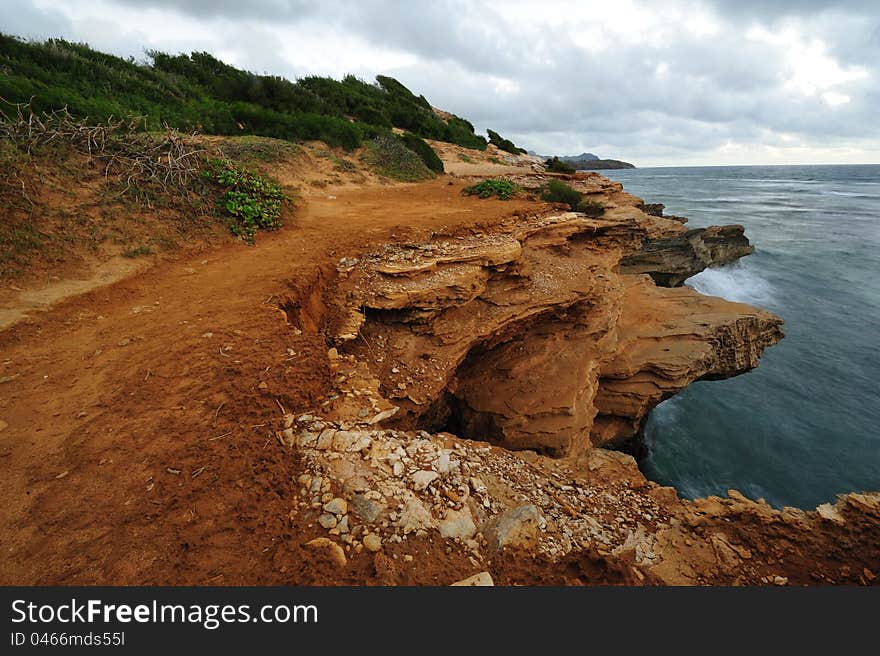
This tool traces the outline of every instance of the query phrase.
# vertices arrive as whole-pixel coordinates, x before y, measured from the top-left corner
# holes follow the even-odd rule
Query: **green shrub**
[[[502,150],[515,155],[527,153],[524,149],[518,147],[509,140],[502,137],[496,132],[488,128],[487,133],[489,137],[489,142]]]
[[[496,196],[502,200],[508,200],[514,196],[522,188],[507,179],[501,178],[498,179],[484,180],[472,186],[465,188],[462,192],[468,195],[476,195],[481,198],[488,198],[492,196]]]
[[[226,189],[219,199],[219,206],[228,216],[228,225],[231,232],[252,244],[257,229],[272,230],[281,227],[280,212],[285,196],[278,184],[262,175],[240,168],[230,160],[215,158],[207,161],[208,167],[203,174],[212,181]]]
[[[451,142],[469,148],[486,150],[486,139],[474,133],[473,125],[457,116],[444,123],[424,97],[416,95],[394,78],[378,76],[373,84],[350,75],[341,80],[312,76],[293,81],[270,75],[260,75],[228,65],[207,52],[172,55],[150,50],[148,63],[101,53],[85,45],[54,38],[36,43],[0,33],[0,97],[12,103],[29,103],[36,113],[67,107],[72,114],[101,124],[111,117],[141,116],[144,130],[161,130],[165,124],[183,131],[197,131],[221,135],[254,135],[289,140],[318,140],[350,150],[396,126],[421,137]]]
[[[554,172],[571,174],[576,172],[576,169],[565,161],[559,159],[557,155],[550,159],[546,160],[545,165],[549,171]]]
[[[584,200],[577,204],[576,211],[581,212],[593,218],[598,218],[604,215],[605,211],[605,206],[599,202],[589,200]]]
[[[549,202],[563,203],[568,204],[572,210],[576,210],[581,202],[583,195],[568,185],[558,180],[551,180],[544,189],[542,193],[542,199]]]
[[[448,142],[456,144],[466,148],[485,151],[489,142],[483,137],[475,134],[473,125],[468,121],[456,116],[452,116],[446,125],[446,132],[442,140]]]
[[[425,164],[419,156],[404,145],[403,141],[392,135],[386,134],[377,137],[368,143],[367,161],[379,174],[396,180],[413,182],[433,178],[434,174]]]
[[[442,161],[430,145],[414,134],[407,132],[399,137],[407,148],[417,154],[428,168],[436,173],[444,173],[444,166]]]

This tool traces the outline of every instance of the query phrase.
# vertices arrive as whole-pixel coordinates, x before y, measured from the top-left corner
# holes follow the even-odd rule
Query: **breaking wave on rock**
[[[730,301],[753,304],[759,307],[774,305],[774,291],[770,283],[763,277],[746,261],[739,261],[734,264],[722,267],[706,269],[700,273],[688,279],[685,284],[698,292],[707,295],[720,297]]]

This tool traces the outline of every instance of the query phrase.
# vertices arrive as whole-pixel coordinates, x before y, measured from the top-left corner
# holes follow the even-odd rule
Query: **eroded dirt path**
[[[462,198],[459,185],[444,179],[416,186],[373,187],[316,195],[303,202],[283,232],[261,236],[255,248],[235,244],[186,260],[163,263],[137,276],[72,299],[0,334],[0,419],[8,425],[0,431],[0,543],[3,551],[2,584],[206,584],[345,582],[338,572],[325,571],[300,551],[302,541],[321,534],[288,518],[297,468],[289,455],[275,448],[264,422],[280,413],[279,404],[294,410],[316,404],[329,387],[325,340],[317,328],[321,286],[332,273],[337,259],[392,239],[418,241],[437,231],[454,231],[509,215],[536,204]],[[433,566],[390,575],[395,582],[444,583],[462,569],[463,556],[441,552]],[[299,303],[315,321],[299,335],[289,327],[279,302]],[[366,559],[348,569],[349,582],[370,579]]]

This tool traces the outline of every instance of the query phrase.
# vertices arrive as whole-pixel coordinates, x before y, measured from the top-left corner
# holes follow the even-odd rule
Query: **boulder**
[[[506,547],[527,550],[531,550],[536,547],[541,524],[543,519],[537,505],[527,504],[507,511],[489,520],[483,532],[489,551],[497,551]]]

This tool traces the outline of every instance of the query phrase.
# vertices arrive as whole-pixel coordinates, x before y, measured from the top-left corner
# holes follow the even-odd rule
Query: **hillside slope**
[[[95,51],[87,46],[53,38],[44,42],[28,42],[0,33],[0,97],[8,103],[29,103],[37,113],[66,107],[74,116],[87,116],[97,123],[112,117],[140,117],[144,128],[156,130],[166,125],[185,131],[196,130],[210,134],[231,135],[249,134],[293,140],[321,140],[330,145],[354,149],[365,139],[398,127],[422,137],[444,141],[485,151],[488,139],[475,133],[473,124],[452,114],[435,112],[425,96],[417,96],[394,78],[379,75],[373,85],[349,75],[340,81],[312,75],[293,82],[279,76],[261,75],[235,68],[206,52],[172,55],[151,50],[148,62],[138,62]],[[500,143],[507,141],[491,131]]]

